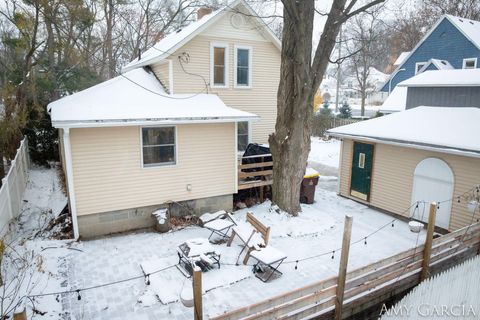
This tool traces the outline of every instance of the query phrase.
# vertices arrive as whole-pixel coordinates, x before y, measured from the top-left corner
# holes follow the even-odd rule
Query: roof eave
[[[338,133],[327,131],[326,134],[333,137],[340,138],[344,138],[384,144],[403,147],[416,149],[421,150],[431,151],[464,156],[476,158],[480,158],[480,151],[458,149],[447,146],[430,145],[426,144],[420,144],[417,142],[408,141],[404,141],[375,137],[360,135],[356,135],[344,133]]]
[[[247,121],[251,121],[255,122],[260,120],[260,116],[233,116],[231,117],[214,117],[192,118],[170,118],[148,119],[123,119],[101,120],[86,120],[56,121],[52,121],[52,126],[58,129],[62,128],[83,128],[106,127],[138,126],[170,125],[187,124],[198,124],[202,123],[206,124],[236,122]]]
[[[199,34],[204,31],[214,23],[224,16],[227,11],[227,8],[231,7],[235,7],[241,4],[248,10],[251,15],[257,19],[263,28],[262,28],[266,33],[274,45],[281,51],[281,42],[278,38],[272,31],[255,12],[248,3],[242,0],[238,0],[227,6],[225,6],[218,14],[189,35],[181,41],[176,44],[169,49],[168,48],[168,53],[164,53],[159,56],[153,57],[140,63],[136,64],[128,65],[122,68],[122,72],[126,72],[136,68],[146,66],[160,62],[182,47],[191,40]]]

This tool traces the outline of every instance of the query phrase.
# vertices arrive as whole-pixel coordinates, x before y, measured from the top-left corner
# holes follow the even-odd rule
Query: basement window
[[[150,167],[166,165],[172,165],[176,164],[176,128],[172,126],[173,127],[148,127],[142,128],[142,147],[143,167]]]

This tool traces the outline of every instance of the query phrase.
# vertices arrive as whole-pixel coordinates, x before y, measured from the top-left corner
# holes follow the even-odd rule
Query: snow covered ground
[[[338,173],[339,159],[340,149],[341,143],[338,139],[324,140],[318,137],[311,137],[311,149],[308,160],[308,165],[316,170],[323,176],[331,176],[336,177]]]
[[[253,303],[337,274],[344,218],[346,214],[353,215],[353,244],[350,251],[349,269],[357,268],[410,248],[423,241],[424,236],[411,233],[406,223],[397,221],[391,226],[392,217],[352,201],[337,196],[330,186],[336,181],[325,168],[335,169],[338,164],[339,141],[323,141],[313,138],[309,162],[318,164],[322,178],[317,188],[314,205],[302,205],[302,212],[296,217],[274,211],[268,202],[234,212],[236,222],[244,222],[247,211],[252,211],[256,217],[271,228],[270,245],[284,252],[288,257],[280,269],[284,275],[268,283],[263,283],[254,276],[250,266],[234,265],[242,248],[237,240],[228,248],[225,243],[213,245],[216,251],[221,254],[221,268],[208,271],[204,277],[206,291],[203,297],[205,315],[212,316]],[[162,234],[148,231],[105,237],[95,240],[76,242],[47,240],[39,236],[28,239],[22,244],[43,262],[41,268],[33,268],[42,280],[29,294],[45,293],[93,287],[135,277],[131,280],[80,292],[80,300],[77,292],[34,298],[36,310],[47,314],[32,313],[32,303],[27,303],[30,319],[193,319],[193,310],[185,307],[179,301],[180,291],[192,285],[175,266],[150,276],[150,285],[146,284],[141,267],[155,269],[171,266],[178,262],[177,246],[189,239],[209,236],[209,231],[194,225],[181,230]],[[47,172],[54,180],[54,170],[33,170],[26,196],[29,200],[28,206],[34,208],[36,202],[45,206],[44,199],[60,199],[55,188],[45,188],[41,186],[49,179],[41,178]],[[57,202],[53,201],[49,203],[53,208]],[[383,226],[382,230],[368,236]],[[160,300],[173,301],[165,304]],[[368,235],[367,244],[363,241]],[[251,258],[249,265],[255,263]],[[35,197],[39,193],[44,196]]]

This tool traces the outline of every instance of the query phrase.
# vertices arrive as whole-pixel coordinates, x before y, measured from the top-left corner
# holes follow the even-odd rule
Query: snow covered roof
[[[200,19],[177,31],[168,35],[142,54],[140,59],[134,60],[121,69],[125,72],[132,69],[160,62],[204,30],[222,17],[228,12],[240,6],[252,17],[254,17],[256,22],[264,28],[257,29],[262,32],[279,48],[281,47],[281,43],[266,24],[244,0],[237,0],[232,3],[222,8],[204,16]]]
[[[50,103],[46,108],[50,113],[53,126],[58,128],[69,127],[125,126],[129,125],[186,123],[197,122],[223,122],[244,121],[258,119],[256,115],[228,107],[223,102],[217,95],[209,94],[182,94],[170,95],[166,93],[160,83],[153,74],[143,69],[139,68],[79,92]]]
[[[480,22],[478,21],[463,18],[450,15],[445,15],[445,17],[461,31],[472,43],[480,49]]]
[[[359,138],[364,140],[397,145],[408,147],[476,157],[480,157],[480,125],[480,108],[427,107],[423,106],[404,111],[328,130],[328,135],[339,137]]]
[[[406,51],[401,53],[400,54],[396,60],[393,65],[396,66],[397,66],[403,63],[404,61],[410,53],[410,51]]]
[[[391,74],[382,86],[383,87],[387,84],[392,75],[395,75],[397,70],[400,70],[403,65],[410,57],[424,42],[439,25],[446,19],[452,23],[459,31],[479,49],[480,49],[480,22],[450,15],[444,14],[435,24],[423,37],[410,52],[402,52],[402,53],[394,64],[396,68]],[[401,56],[405,53],[404,57]]]
[[[476,86],[480,86],[480,69],[453,69],[451,70],[435,70],[422,72],[413,77],[399,83],[398,86],[415,87],[455,87]]]
[[[396,86],[387,98],[382,105],[380,109],[380,112],[388,113],[402,111],[406,109],[407,94],[408,88],[409,87]]]
[[[433,64],[437,69],[438,70],[449,70],[454,69],[452,65],[446,60],[434,59],[430,59],[419,71],[419,73],[423,72],[429,68],[429,66]]]

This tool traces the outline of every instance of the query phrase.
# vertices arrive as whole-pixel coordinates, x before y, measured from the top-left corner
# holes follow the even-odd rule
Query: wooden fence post
[[[346,280],[346,276],[349,254],[352,226],[353,219],[351,215],[346,215],[345,220],[343,237],[341,255],[337,284],[336,292],[335,307],[335,320],[342,320],[342,311],[343,305],[345,284]]]
[[[22,312],[14,313],[13,318],[13,320],[27,320],[26,308],[25,310],[24,308]]]
[[[429,268],[433,239],[433,235],[435,226],[436,218],[437,204],[433,201],[430,205],[427,232],[426,239],[424,247],[422,267],[421,275],[420,280],[421,281],[425,280],[429,275]]]
[[[202,294],[202,272],[200,268],[201,267],[195,266],[193,272],[193,286],[194,308],[194,320],[203,320]]]

